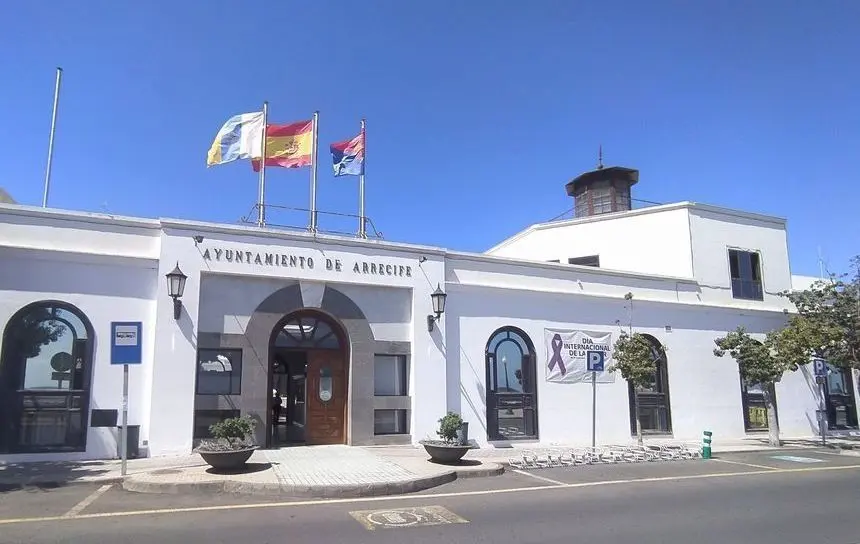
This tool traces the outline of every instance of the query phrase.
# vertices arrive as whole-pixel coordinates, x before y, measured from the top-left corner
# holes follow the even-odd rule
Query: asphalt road
[[[299,542],[301,538],[312,544],[413,543],[417,544],[514,543],[659,543],[854,544],[860,542],[860,457],[804,450],[789,452],[724,455],[718,460],[576,467],[513,472],[500,477],[461,480],[434,490],[400,497],[351,500],[279,500],[230,496],[170,496],[133,494],[108,486],[77,485],[52,489],[25,489],[0,493],[0,543],[133,543],[234,544]]]

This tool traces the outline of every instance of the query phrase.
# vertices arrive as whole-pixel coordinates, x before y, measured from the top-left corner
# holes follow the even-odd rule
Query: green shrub
[[[209,429],[214,438],[219,439],[225,439],[229,441],[248,439],[253,433],[257,422],[249,416],[228,418],[214,424],[210,425]]]
[[[449,412],[439,420],[440,427],[437,433],[441,438],[448,442],[453,442],[457,436],[457,432],[463,424],[463,421],[460,415],[454,412]]]

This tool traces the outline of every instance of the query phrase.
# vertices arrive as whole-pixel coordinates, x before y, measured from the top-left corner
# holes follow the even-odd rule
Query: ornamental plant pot
[[[477,446],[469,445],[464,445],[451,442],[427,440],[419,441],[430,456],[432,461],[441,464],[458,464],[464,456],[470,449],[473,449]]]
[[[256,446],[251,446],[243,449],[219,451],[212,451],[202,450],[198,448],[198,452],[206,463],[208,463],[213,469],[221,471],[237,471],[244,468],[249,458],[258,447]]]

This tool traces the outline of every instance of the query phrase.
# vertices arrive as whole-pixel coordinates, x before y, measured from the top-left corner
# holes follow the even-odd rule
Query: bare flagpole
[[[366,229],[365,196],[365,176],[366,154],[366,119],[361,119],[361,134],[363,154],[361,170],[359,177],[359,219],[360,221],[358,234],[360,238],[367,238]]]
[[[261,143],[260,172],[259,176],[258,205],[258,227],[265,227],[265,168],[267,149],[267,124],[268,102],[264,100],[263,107],[263,123]]]
[[[42,207],[46,208],[48,204],[53,151],[58,109],[58,105],[62,74],[62,68],[57,66],[56,73],[55,93],[54,95],[52,119],[50,132],[49,143],[48,156],[45,177]]]
[[[312,128],[313,135],[312,146],[311,184],[310,193],[310,222],[309,231],[313,233],[317,233],[317,219],[316,198],[317,180],[318,130],[319,112],[315,111],[313,115]]]

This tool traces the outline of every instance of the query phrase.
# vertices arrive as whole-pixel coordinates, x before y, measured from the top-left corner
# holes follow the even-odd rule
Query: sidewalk
[[[214,473],[198,454],[128,460],[126,478],[121,476],[121,462],[117,460],[73,462],[41,462],[0,464],[0,491],[28,486],[56,487],[77,483],[121,483],[126,490],[147,493],[236,493],[302,497],[349,497],[400,494],[428,489],[460,478],[499,475],[512,457],[518,457],[521,451],[571,447],[561,444],[520,444],[510,447],[486,447],[469,451],[460,466],[448,466],[431,463],[422,446],[353,447],[347,446],[308,446],[256,451],[249,461],[248,470],[237,474]],[[732,441],[720,442],[717,436],[713,444],[713,453],[778,450],[767,445],[767,436]],[[846,436],[827,438],[827,446],[836,449],[860,449],[860,437]],[[821,448],[820,439],[812,437],[783,438],[783,448]],[[668,442],[662,439],[645,439],[646,443]]]

